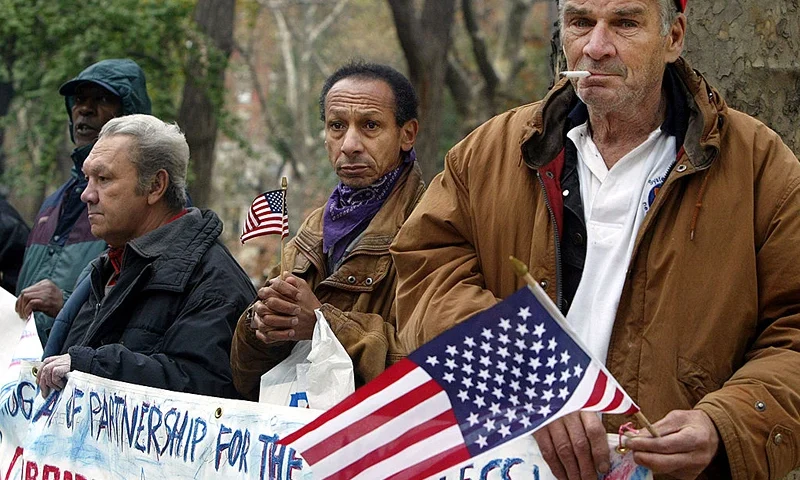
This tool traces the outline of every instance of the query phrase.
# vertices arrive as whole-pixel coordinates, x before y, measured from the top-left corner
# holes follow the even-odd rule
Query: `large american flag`
[[[281,234],[282,238],[287,236],[289,232],[288,221],[288,214],[285,210],[286,205],[285,200],[285,190],[281,189],[263,193],[254,199],[248,212],[240,239],[243,244],[248,240],[259,236],[273,234]]]
[[[551,301],[549,307],[560,319],[553,317],[527,286],[495,306],[474,316],[430,341],[312,422],[279,442],[298,450],[312,469],[316,478],[347,479],[401,479],[426,478],[525,434],[530,433],[567,414],[581,410],[613,413],[634,414],[640,410],[600,362],[595,361],[573,336]],[[543,301],[550,301],[541,290]]]

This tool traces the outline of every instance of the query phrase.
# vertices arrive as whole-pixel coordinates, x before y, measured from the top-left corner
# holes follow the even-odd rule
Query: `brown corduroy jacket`
[[[749,116],[729,108],[714,89],[681,59],[673,65],[690,112],[685,142],[638,233],[610,341],[606,366],[653,422],[675,409],[701,409],[710,416],[720,433],[721,453],[701,478],[780,479],[800,463],[800,162],[773,131]],[[391,250],[398,270],[398,335],[408,351],[524,286],[508,265],[509,254],[524,260],[552,298],[560,297],[557,226],[560,221],[560,166],[563,162],[564,123],[576,99],[568,82],[560,82],[542,101],[502,113],[473,132],[446,155],[445,171],[433,180],[421,202],[396,238]],[[603,416],[608,432],[614,432],[627,417]]]
[[[328,272],[326,258],[322,250],[322,208],[315,210],[304,222],[297,234],[285,247],[285,262],[292,274],[307,281],[322,305],[321,310],[337,338],[345,348],[353,361],[356,387],[362,386],[409,353],[400,347],[396,337],[396,311],[395,307],[396,271],[389,252],[389,247],[394,237],[421,197],[424,189],[419,166],[415,163],[400,179],[392,192],[336,272]],[[232,343],[231,357],[234,385],[244,397],[253,400],[258,400],[261,375],[276,365],[288,356],[296,342],[280,342],[267,345],[257,338],[244,313],[239,320]],[[280,266],[275,266],[270,278],[278,277]]]

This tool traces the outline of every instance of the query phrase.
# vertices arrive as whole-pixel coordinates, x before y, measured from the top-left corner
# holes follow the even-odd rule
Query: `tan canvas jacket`
[[[780,479],[800,463],[800,192],[800,163],[775,133],[758,121],[730,108],[704,80],[681,60],[674,65],[689,103],[690,117],[684,145],[638,234],[610,342],[607,367],[653,422],[675,409],[700,408],[711,416],[725,448],[702,478]],[[501,114],[477,129],[447,154],[444,172],[433,180],[426,194],[395,240],[391,250],[398,269],[398,336],[409,351],[523,286],[507,263],[509,254],[524,260],[552,298],[559,296],[558,247],[553,214],[544,187],[559,179],[555,161],[564,147],[564,123],[574,101],[574,90],[562,81],[541,101]],[[604,416],[609,433],[629,418]]]
[[[336,336],[348,352],[354,364],[356,388],[368,382],[407,354],[397,341],[395,303],[396,273],[388,248],[392,240],[421,197],[424,189],[419,167],[416,163],[399,179],[395,188],[338,270],[329,274],[322,248],[322,228],[323,208],[317,209],[306,219],[295,237],[286,245],[284,262],[291,267],[292,274],[307,281],[322,305],[321,310]],[[235,387],[246,398],[257,401],[261,375],[287,357],[296,342],[283,342],[267,345],[257,338],[244,313],[239,320],[233,340],[231,352],[231,363]],[[279,275],[280,265],[272,270],[271,278]]]

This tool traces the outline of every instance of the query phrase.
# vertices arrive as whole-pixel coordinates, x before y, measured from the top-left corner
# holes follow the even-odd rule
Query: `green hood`
[[[62,85],[58,92],[65,96],[65,104],[69,120],[70,134],[72,138],[72,128],[71,109],[74,102],[74,93],[77,86],[85,82],[95,83],[117,95],[121,98],[123,115],[138,114],[151,114],[151,103],[146,88],[146,81],[144,73],[137,63],[129,59],[108,59],[96,63],[83,70],[78,76]]]

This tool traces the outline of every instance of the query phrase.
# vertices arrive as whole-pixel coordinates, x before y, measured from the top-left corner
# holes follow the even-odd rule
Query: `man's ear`
[[[671,27],[671,28],[666,37],[665,63],[673,63],[679,58],[682,52],[684,45],[687,24],[685,15],[681,12],[676,18]]]
[[[419,126],[417,119],[411,119],[401,126],[401,149],[405,152],[410,151],[414,146]]]
[[[169,184],[169,175],[167,171],[163,169],[159,169],[153,177],[149,188],[147,192],[148,202],[149,205],[153,205],[159,202],[164,196]]]

